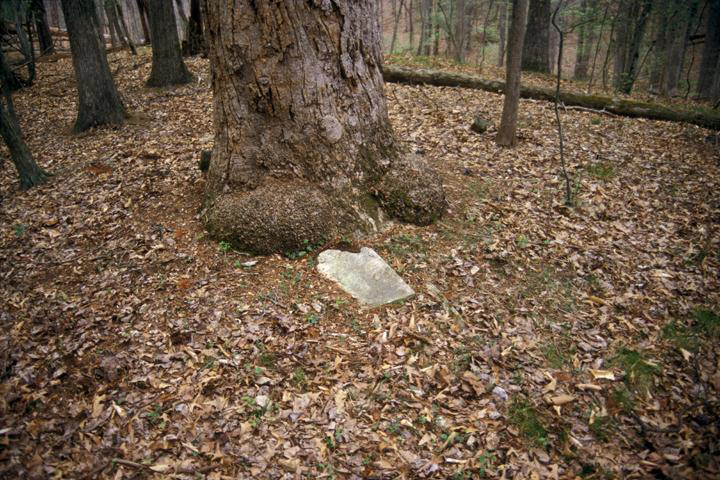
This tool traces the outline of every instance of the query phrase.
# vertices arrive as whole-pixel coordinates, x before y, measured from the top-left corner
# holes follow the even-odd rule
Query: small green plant
[[[14,227],[14,232],[17,237],[22,237],[25,233],[27,229],[26,225],[22,224],[15,224]]]
[[[613,400],[621,409],[625,414],[632,412],[634,409],[635,401],[634,396],[632,392],[626,388],[621,388],[614,391],[612,395]]]
[[[612,179],[615,175],[615,171],[613,165],[608,163],[595,163],[593,164],[587,165],[585,169],[589,175],[597,179],[605,181]]]
[[[163,419],[162,421],[163,410],[162,405],[158,404],[153,408],[153,410],[145,415],[149,423],[154,426],[163,426]]]
[[[230,243],[226,241],[220,241],[218,245],[218,250],[223,253],[227,253],[231,251],[232,247]]]
[[[556,343],[546,344],[542,349],[542,352],[549,366],[555,369],[562,369],[568,361],[565,356]]]
[[[603,122],[602,121],[599,117],[596,116],[591,118],[591,124],[594,125],[599,125]]]
[[[314,326],[315,325],[319,322],[319,317],[317,314],[313,313],[309,313],[306,318],[306,319],[309,324]]]
[[[401,234],[392,238],[387,248],[392,255],[399,256],[404,256],[414,252],[423,251],[424,245],[421,237],[417,235],[409,235]]]
[[[714,311],[701,309],[694,312],[695,322],[693,328],[699,336],[701,334],[710,338],[716,338],[720,337],[720,316],[716,313]]]
[[[643,392],[647,393],[652,384],[654,376],[661,372],[660,367],[646,358],[643,352],[637,351],[622,347],[610,363],[614,365],[619,366],[625,370],[626,377],[625,379],[626,385],[637,392]]]
[[[597,416],[589,425],[590,429],[597,438],[603,441],[607,441],[610,437],[615,428],[615,423],[613,419],[609,416]]]
[[[537,446],[545,448],[549,445],[549,437],[548,432],[541,422],[537,410],[530,404],[528,400],[522,397],[514,397],[509,409],[509,420],[520,432],[526,438]]]
[[[306,238],[303,242],[303,246],[299,250],[285,253],[285,256],[290,259],[298,259],[302,258],[316,250],[322,246],[322,242],[316,243],[312,243],[308,240]]]
[[[293,373],[291,379],[291,381],[294,385],[299,386],[304,385],[306,382],[306,375],[303,369],[301,368],[297,368]]]
[[[530,242],[527,236],[526,236],[522,234],[516,237],[516,243],[519,248],[522,249],[526,248],[529,244]]]

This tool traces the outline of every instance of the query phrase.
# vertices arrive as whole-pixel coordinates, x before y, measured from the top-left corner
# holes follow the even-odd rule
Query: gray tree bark
[[[720,53],[720,0],[710,0],[708,7],[708,15],[705,39],[700,67],[697,90],[698,97],[702,99],[712,99],[718,95],[714,90],[716,75],[720,74],[717,70],[718,61]]]
[[[499,11],[498,25],[499,35],[498,54],[498,58],[497,65],[500,67],[504,66],[505,58],[505,44],[506,40],[507,20],[507,11],[508,7],[504,0],[501,0],[498,5]]]
[[[153,0],[149,5],[148,12],[151,34],[153,39],[152,48],[152,67],[150,76],[147,81],[147,85],[151,87],[162,87],[185,84],[192,80],[192,76],[183,61],[180,44],[178,37],[176,19],[172,0]]]
[[[550,0],[530,0],[527,24],[527,40],[524,44],[522,54],[522,70],[544,73],[550,73],[550,54],[549,50],[550,36],[550,24],[551,4]]]
[[[208,174],[204,220],[210,234],[242,250],[265,253],[294,251],[306,245],[330,240],[341,233],[373,228],[385,214],[416,224],[429,224],[441,215],[446,205],[440,180],[421,159],[405,155],[395,138],[388,119],[381,72],[382,56],[379,25],[374,0],[351,0],[328,2],[277,2],[269,0],[237,0],[229,10],[225,0],[205,0],[204,4],[213,83],[215,118],[215,141]]]
[[[62,7],[69,37],[79,99],[78,106],[78,114],[74,127],[75,132],[83,131],[95,126],[110,124],[123,124],[126,118],[126,113],[115,86],[108,64],[104,48],[99,39],[99,24],[93,0],[62,0]]]
[[[502,116],[495,143],[502,146],[511,147],[517,144],[516,130],[517,126],[518,107],[520,95],[521,69],[523,49],[528,12],[528,0],[513,0],[511,21],[508,40],[505,92]]]

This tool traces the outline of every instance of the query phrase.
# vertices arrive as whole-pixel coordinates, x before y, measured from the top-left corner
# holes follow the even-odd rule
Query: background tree
[[[550,0],[530,0],[527,24],[527,31],[525,35],[527,40],[524,44],[522,54],[522,70],[532,71],[544,73],[550,73],[550,61],[549,46],[550,38],[549,34],[551,9]]]
[[[702,99],[716,99],[720,94],[715,88],[718,83],[717,78],[720,74],[720,70],[718,66],[718,62],[720,54],[720,0],[709,0],[706,26],[705,39],[700,66],[699,78],[697,88],[698,97]]]
[[[338,0],[332,3],[312,2],[238,1],[230,12],[224,0],[204,0],[213,83],[215,114],[215,141],[208,176],[204,222],[213,237],[229,242],[240,249],[263,253],[294,251],[305,245],[329,240],[344,232],[373,228],[383,211],[403,221],[427,225],[440,216],[446,207],[442,186],[438,178],[420,158],[406,156],[395,139],[388,118],[381,73],[382,53],[376,1],[372,0]]]
[[[505,94],[501,121],[496,139],[498,145],[510,147],[517,144],[516,130],[517,125],[518,108],[520,93],[521,69],[525,31],[528,15],[528,0],[513,0],[511,21],[508,38]]]
[[[52,36],[49,28],[46,11],[42,0],[31,0],[31,12],[33,16],[36,30],[38,38],[38,42],[41,54],[54,53],[54,46]]]
[[[151,34],[153,39],[152,48],[152,70],[146,85],[153,87],[162,87],[189,83],[193,79],[183,60],[177,30],[175,14],[172,0],[153,0],[149,5],[148,11]]]
[[[126,118],[126,113],[115,86],[108,64],[104,48],[99,39],[99,24],[93,0],[62,0],[61,4],[69,37],[78,93],[78,114],[74,127],[75,132],[83,131],[95,126],[110,124],[123,124]]]
[[[205,54],[207,49],[203,28],[202,9],[201,11],[200,0],[191,0],[190,7],[190,15],[188,27],[188,53],[191,55]]]
[[[33,157],[23,138],[20,126],[15,111],[9,82],[12,78],[12,73],[3,53],[0,49],[0,88],[2,88],[2,98],[4,102],[0,101],[0,133],[8,148],[10,155],[19,175],[21,189],[26,189],[46,182],[48,174],[38,166]]]
[[[641,45],[653,4],[653,0],[622,0],[619,7],[616,36],[613,86],[617,91],[628,94],[631,92],[638,73],[638,63]]]
[[[501,0],[498,6],[499,10],[498,19],[498,35],[499,39],[498,44],[498,61],[497,63],[499,67],[504,66],[505,56],[505,45],[507,25],[507,5],[505,0]]]
[[[117,4],[116,0],[104,0],[104,5],[103,5],[108,21],[111,38],[113,30],[124,48],[129,48],[133,55],[137,53],[135,46],[127,31],[127,27],[122,17],[122,12],[119,8],[119,4]],[[99,33],[102,39],[102,32],[101,28]]]
[[[150,31],[148,26],[147,15],[147,0],[136,0],[136,4],[138,8],[139,15],[144,36],[145,42],[147,44],[151,43],[151,36]]]

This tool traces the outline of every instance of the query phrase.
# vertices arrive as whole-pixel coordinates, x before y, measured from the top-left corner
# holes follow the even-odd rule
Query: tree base
[[[211,201],[204,215],[205,226],[213,238],[230,243],[236,249],[257,254],[284,253],[298,251],[310,245],[321,244],[345,234],[378,230],[384,219],[383,211],[398,220],[419,225],[428,225],[441,216],[447,206],[440,180],[424,161],[415,158],[400,162],[373,187],[363,191],[328,192],[311,184],[271,182],[250,191],[221,194]]]

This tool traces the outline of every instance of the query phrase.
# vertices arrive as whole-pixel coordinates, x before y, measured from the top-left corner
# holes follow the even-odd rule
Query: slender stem
[[[563,176],[565,180],[565,204],[569,206],[573,204],[571,185],[571,180],[567,171],[564,153],[564,139],[561,118],[560,120],[559,105],[562,68],[562,60],[564,44],[564,38],[565,32],[558,27],[557,20],[557,15],[564,1],[560,0],[557,5],[552,17],[552,24],[559,36],[559,44],[557,62],[557,75],[554,108],[558,131],[560,156]]]

